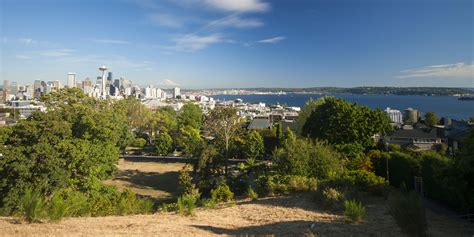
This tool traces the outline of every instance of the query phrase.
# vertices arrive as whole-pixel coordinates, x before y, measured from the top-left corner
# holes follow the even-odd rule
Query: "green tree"
[[[179,113],[178,118],[178,123],[180,127],[189,126],[196,129],[200,129],[202,125],[202,119],[203,115],[199,106],[191,103],[188,103],[184,104]]]
[[[165,107],[159,109],[154,112],[153,117],[154,127],[155,127],[157,131],[171,133],[175,130],[176,130],[178,126],[176,118],[177,115],[173,108],[169,107]]]
[[[310,98],[305,104],[301,110],[298,115],[298,119],[296,121],[296,130],[297,134],[302,134],[303,128],[307,120],[311,115],[313,112],[319,105],[322,101],[320,100],[315,100],[312,98]]]
[[[161,155],[166,155],[172,152],[173,145],[173,141],[171,137],[168,133],[164,132],[162,132],[157,135],[155,141],[154,139],[155,148],[156,152]]]
[[[367,107],[349,103],[341,99],[333,97],[323,97],[317,101],[318,105],[309,117],[303,127],[303,135],[328,141],[330,144],[340,144],[357,143],[365,147],[373,146],[376,142],[372,137],[377,134],[382,136],[392,129],[388,116],[382,110],[372,110]]]
[[[110,178],[117,169],[115,163],[118,158],[121,141],[128,131],[126,117],[114,109],[111,102],[91,100],[83,96],[82,92],[75,90],[63,90],[56,93],[52,93],[43,98],[48,106],[47,112],[34,113],[30,118],[21,121],[13,127],[11,133],[0,148],[1,157],[0,162],[0,206],[8,213],[17,210],[20,198],[28,188],[38,190],[44,195],[51,195],[55,190],[63,188],[70,188],[87,192],[94,190],[100,190],[103,185],[100,180]],[[66,103],[57,100],[66,100]]]
[[[246,159],[251,160],[255,160],[261,158],[264,153],[264,143],[263,139],[260,134],[256,131],[251,131],[247,136],[247,138],[243,148],[243,152],[245,156]]]
[[[218,141],[222,141],[223,145],[224,154],[225,172],[226,176],[228,173],[228,163],[230,143],[237,134],[240,127],[239,117],[236,110],[233,108],[217,108],[210,111],[210,113],[206,116],[205,121],[205,126],[212,136],[214,136]]]
[[[439,117],[435,114],[437,113],[431,112],[427,112],[425,115],[425,120],[426,124],[431,126],[439,124],[440,121]]]
[[[202,145],[203,142],[200,136],[200,131],[197,129],[193,127],[188,125],[179,129],[178,134],[175,138],[176,147],[184,153],[184,154],[189,155],[195,155],[198,151]]]

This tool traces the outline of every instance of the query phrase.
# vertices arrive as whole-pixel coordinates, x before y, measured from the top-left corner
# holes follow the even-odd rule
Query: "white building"
[[[403,116],[401,112],[402,111],[392,109],[388,107],[387,107],[385,111],[393,123],[397,123],[399,124],[403,123]]]
[[[176,87],[173,89],[173,98],[176,98],[182,95],[180,93],[180,88]]]
[[[67,78],[67,82],[68,88],[72,88],[76,87],[76,74],[71,72],[69,74],[68,72]]]

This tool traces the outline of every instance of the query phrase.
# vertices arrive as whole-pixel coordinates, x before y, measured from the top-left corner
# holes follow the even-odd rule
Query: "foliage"
[[[373,195],[377,195],[382,196],[387,191],[388,185],[384,178],[376,175],[374,173],[363,170],[355,170],[353,171],[347,171],[340,177],[335,178],[339,183],[342,182],[348,187],[352,187],[357,188],[357,191],[364,191],[369,193]]]
[[[392,129],[390,125],[390,121],[386,113],[378,109],[374,110],[364,106],[359,106],[334,97],[323,97],[316,102],[318,104],[309,117],[303,127],[302,134],[314,138],[325,140],[332,144],[339,144],[358,143],[364,147],[374,146],[374,141],[371,137],[376,134],[383,135]]]
[[[161,155],[167,155],[172,152],[173,146],[173,141],[170,135],[166,132],[160,132],[156,137],[154,141],[155,147],[156,152]]]
[[[204,208],[208,208],[215,209],[217,204],[215,200],[211,199],[201,199],[201,206],[206,207]]]
[[[247,197],[253,199],[251,200],[256,200],[258,199],[258,195],[256,191],[255,193],[255,191],[250,185],[247,190],[247,194],[246,192]]]
[[[454,169],[455,169],[454,173],[458,172],[458,177],[457,181],[461,187],[458,190],[461,195],[462,204],[463,208],[470,212],[474,212],[474,195],[471,194],[474,193],[474,128],[473,127],[465,138],[463,142],[463,146],[461,149],[460,153],[456,159]]]
[[[317,179],[311,177],[311,178],[306,177],[302,176],[290,176],[288,180],[288,188],[289,190],[294,192],[309,191],[316,191],[317,189],[317,183],[318,183]]]
[[[192,215],[194,214],[194,210],[196,206],[197,199],[195,196],[186,194],[181,196],[180,196],[177,201],[178,212],[181,214],[186,215]]]
[[[45,217],[47,213],[46,206],[42,193],[38,190],[34,190],[30,188],[25,191],[23,196],[20,200],[20,210],[19,210],[21,214],[27,221],[32,222],[38,222]]]
[[[341,164],[342,156],[326,143],[318,141],[314,141],[307,139],[297,139],[295,140],[291,140],[285,141],[282,147],[274,151],[273,155],[273,159],[277,170],[283,174],[287,174],[314,177],[320,179],[326,178],[333,174],[342,173]]]
[[[179,129],[177,134],[175,138],[176,147],[181,150],[184,154],[189,155],[195,155],[201,147],[203,142],[200,136],[200,132],[199,130],[188,125],[183,127]]]
[[[133,140],[131,144],[131,146],[135,147],[139,147],[141,148],[145,147],[145,146],[147,142],[145,139],[138,137],[134,139]]]
[[[439,124],[440,121],[439,117],[435,114],[437,113],[431,112],[427,112],[425,115],[425,120],[426,124],[431,126]]]
[[[363,203],[353,200],[347,200],[344,202],[344,206],[345,208],[344,213],[345,217],[355,223],[360,223],[363,218],[365,215],[365,207],[361,204]]]
[[[416,192],[402,192],[400,193],[393,193],[390,197],[390,205],[389,209],[390,213],[396,221],[398,225],[404,232],[410,236],[426,236],[427,224],[424,207],[421,199]]]
[[[233,200],[233,196],[234,196],[233,192],[232,192],[227,184],[222,184],[218,186],[215,189],[211,190],[211,194],[212,200],[216,202],[217,203],[224,202],[228,202]]]
[[[302,134],[303,128],[308,119],[316,108],[324,101],[320,100],[315,100],[311,98],[305,103],[300,112],[298,114],[298,118],[296,121],[296,130],[297,134]]]
[[[210,133],[218,141],[222,141],[223,145],[224,154],[224,158],[223,162],[225,167],[225,174],[228,175],[228,165],[229,149],[231,140],[235,137],[237,133],[240,128],[239,117],[236,110],[233,108],[217,108],[211,111],[205,118],[205,127]]]
[[[177,202],[172,202],[174,203],[163,203],[159,208],[160,211],[165,212],[177,212],[178,210],[178,206]]]
[[[332,208],[336,207],[341,203],[344,198],[344,194],[335,188],[329,187],[327,187],[317,192],[315,197],[317,201],[322,202],[324,206],[328,208]]]
[[[12,132],[12,128],[11,127],[3,126],[5,127],[0,127],[0,144],[4,144],[5,143]]]
[[[188,103],[184,104],[180,111],[177,119],[178,123],[178,126],[182,127],[189,126],[193,128],[198,130],[201,128],[202,124],[202,120],[203,116],[201,110],[198,105],[196,105],[191,103]]]
[[[421,176],[421,160],[417,157],[415,157],[407,153],[397,152],[390,153],[391,158],[389,160],[389,178],[390,184],[396,187],[400,187],[403,182],[409,190],[414,188],[414,176]]]
[[[247,136],[246,140],[242,149],[246,159],[249,160],[256,160],[262,157],[264,153],[264,142],[262,137],[259,133],[255,131],[251,131]]]

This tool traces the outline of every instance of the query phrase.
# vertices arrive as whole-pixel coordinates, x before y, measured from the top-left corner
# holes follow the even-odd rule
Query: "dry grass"
[[[119,172],[114,179],[105,181],[106,184],[116,186],[120,190],[127,188],[140,195],[150,197],[160,201],[168,200],[174,197],[178,191],[178,180],[179,172],[185,164],[183,163],[164,163],[142,162],[133,162],[121,160],[118,163]]]

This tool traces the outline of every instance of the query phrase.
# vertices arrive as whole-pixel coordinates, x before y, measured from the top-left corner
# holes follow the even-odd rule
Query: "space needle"
[[[102,72],[101,89],[101,97],[105,99],[107,94],[106,91],[106,83],[105,76],[107,69],[107,67],[105,66],[101,66],[100,68],[99,66],[99,70]]]

